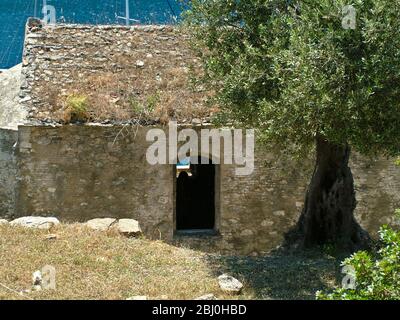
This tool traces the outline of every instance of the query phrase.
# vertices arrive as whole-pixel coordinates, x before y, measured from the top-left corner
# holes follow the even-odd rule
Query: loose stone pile
[[[117,221],[117,219],[109,218],[104,218],[102,219],[94,219],[90,220],[85,224],[92,229],[98,231],[106,231],[110,230],[114,227],[121,234],[128,237],[137,237],[142,235],[142,231],[140,227],[139,222],[133,219],[121,219]]]
[[[122,235],[129,237],[138,237],[142,235],[142,231],[138,221],[131,219],[122,219],[118,220],[113,218],[102,218],[100,219],[94,219],[87,221],[84,225],[93,230],[98,231],[105,232],[109,230],[115,229]],[[4,225],[8,224],[12,226],[18,226],[22,227],[40,229],[49,230],[53,227],[60,224],[60,222],[57,218],[53,217],[43,217],[30,216],[26,217],[23,217],[13,220],[10,222],[4,219],[0,219],[0,225]]]

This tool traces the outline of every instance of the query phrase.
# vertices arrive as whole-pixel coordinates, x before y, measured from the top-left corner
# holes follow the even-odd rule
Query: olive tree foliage
[[[191,36],[193,46],[204,62],[204,82],[216,93],[215,97],[222,113],[221,119],[237,122],[241,125],[260,129],[260,135],[271,145],[278,145],[289,149],[295,146],[297,151],[306,151],[315,145],[316,137],[322,137],[334,145],[350,144],[353,149],[365,154],[374,153],[389,155],[398,154],[400,149],[400,2],[387,0],[192,0],[184,16],[184,24]],[[352,19],[351,13],[345,9],[349,4],[355,9],[355,26],[346,27],[347,19]]]

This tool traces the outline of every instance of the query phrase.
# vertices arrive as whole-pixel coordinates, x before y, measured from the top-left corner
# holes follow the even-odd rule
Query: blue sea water
[[[42,17],[42,12],[43,0],[0,0],[0,69],[9,68],[21,62],[25,24],[28,18],[33,16]],[[47,0],[47,5],[55,6],[57,22],[61,22],[87,24],[126,24],[123,19],[118,18],[118,16],[125,16],[125,0]],[[180,0],[129,0],[130,8],[130,18],[139,21],[130,23],[134,24],[170,24],[175,23],[181,12]]]

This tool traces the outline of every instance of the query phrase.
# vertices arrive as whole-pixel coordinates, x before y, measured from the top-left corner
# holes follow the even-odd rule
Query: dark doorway
[[[201,164],[201,158],[199,158],[198,164],[190,164],[190,159],[186,169],[178,171],[176,194],[176,215],[177,231],[213,230],[215,227],[215,167],[210,160],[210,164]]]

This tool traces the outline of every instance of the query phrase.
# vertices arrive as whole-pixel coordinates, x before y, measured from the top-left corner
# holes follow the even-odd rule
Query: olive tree
[[[203,62],[204,74],[202,80],[215,95],[215,101],[221,110],[220,117],[243,126],[257,128],[260,136],[269,146],[277,146],[298,154],[315,150],[316,157],[315,169],[305,197],[305,204],[296,229],[288,239],[303,246],[312,246],[330,243],[345,249],[354,250],[365,244],[369,237],[353,218],[356,205],[353,177],[349,165],[350,149],[365,154],[392,156],[399,153],[400,147],[400,2],[388,0],[191,0],[184,16],[184,25],[190,36],[193,47]]]

